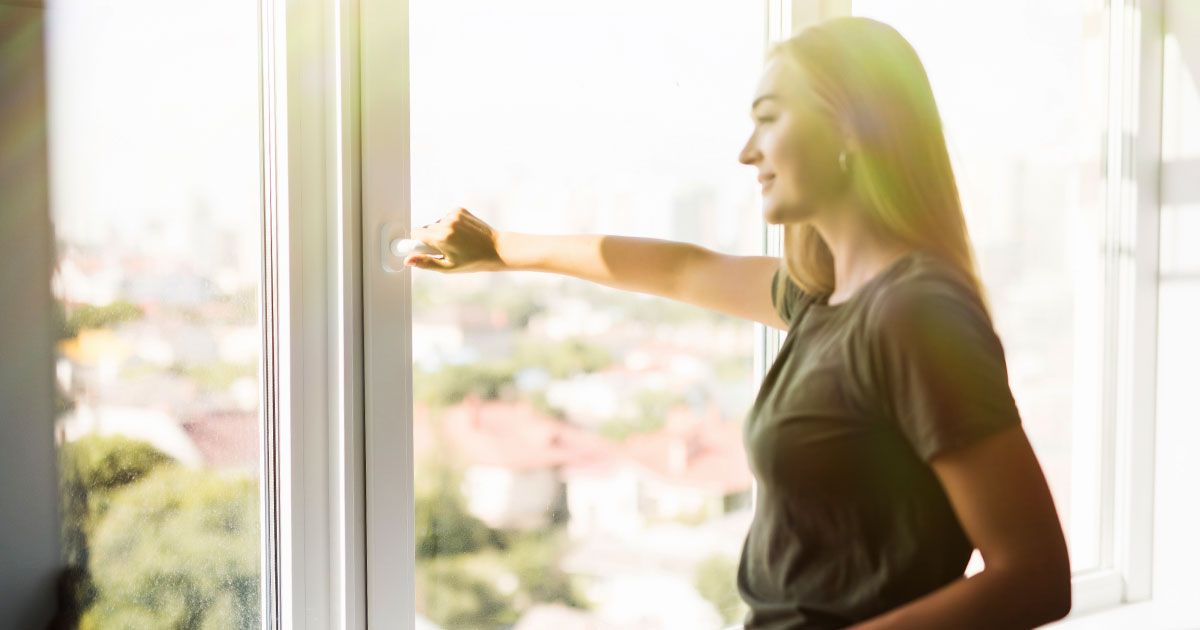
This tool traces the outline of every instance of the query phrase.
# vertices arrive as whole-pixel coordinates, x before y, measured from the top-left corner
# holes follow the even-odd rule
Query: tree
[[[415,505],[416,555],[418,560],[471,553],[481,550],[493,540],[490,530],[482,521],[468,513],[463,496],[458,489],[461,483],[461,474],[447,465],[429,462],[421,464],[415,476]]]
[[[79,612],[78,627],[84,630],[107,628],[249,629],[258,627],[259,541],[257,480],[243,476],[228,477],[216,471],[186,470],[148,443],[119,436],[90,435],[60,446],[59,457],[64,546],[72,578],[72,598]]]
[[[176,628],[183,630],[230,629],[247,630],[259,627],[259,550],[260,546],[257,480],[242,475],[228,476],[212,471],[188,470],[172,464],[158,468],[142,480],[112,494],[106,511],[92,532],[90,569],[97,589],[97,598],[81,619],[80,630],[133,627]]]
[[[61,532],[70,583],[67,587],[76,613],[86,610],[96,600],[97,590],[90,571],[89,541],[94,525],[106,508],[111,493],[142,478],[155,468],[173,462],[171,458],[147,443],[118,436],[88,435],[76,441],[63,444],[58,452],[60,510],[62,517]]]
[[[140,318],[143,314],[142,310],[137,306],[125,300],[118,300],[106,305],[81,304],[70,310],[66,316],[63,332],[64,339],[77,336],[81,330],[88,329],[110,328],[118,324],[136,320]]]
[[[735,623],[742,620],[748,610],[737,591],[736,579],[737,565],[733,560],[722,554],[713,554],[701,561],[695,570],[693,583],[698,593],[713,605],[725,623]]]

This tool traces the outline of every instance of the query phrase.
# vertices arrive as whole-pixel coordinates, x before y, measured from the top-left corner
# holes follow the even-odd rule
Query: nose
[[[761,156],[757,148],[755,140],[755,134],[752,133],[744,146],[738,156],[740,164],[753,165],[759,160]]]

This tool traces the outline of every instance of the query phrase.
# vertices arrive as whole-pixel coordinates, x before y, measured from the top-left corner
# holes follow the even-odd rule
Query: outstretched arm
[[[773,257],[724,255],[690,243],[638,237],[582,234],[574,235],[542,235],[497,231],[461,207],[433,224],[412,230],[412,237],[442,251],[446,258],[412,254],[405,264],[446,273],[481,271],[538,271],[572,276],[614,288],[665,297],[786,330],[786,326],[771,304],[770,284],[780,259]]]

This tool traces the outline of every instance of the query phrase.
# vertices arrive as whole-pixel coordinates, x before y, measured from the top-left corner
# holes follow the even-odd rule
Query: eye
[[[769,115],[762,115],[764,116],[759,116],[755,118],[755,122],[760,125],[769,123],[774,121],[776,117]]]

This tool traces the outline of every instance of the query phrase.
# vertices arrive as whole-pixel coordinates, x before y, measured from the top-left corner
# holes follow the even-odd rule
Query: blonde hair
[[[767,56],[787,59],[804,74],[818,100],[857,142],[856,148],[849,156],[849,193],[863,200],[876,226],[911,247],[936,255],[961,272],[986,305],[939,114],[924,67],[912,46],[892,26],[859,16],[828,19],[773,47]],[[834,266],[830,249],[810,222],[784,225],[784,262],[789,275],[806,292],[829,295],[834,290]]]

